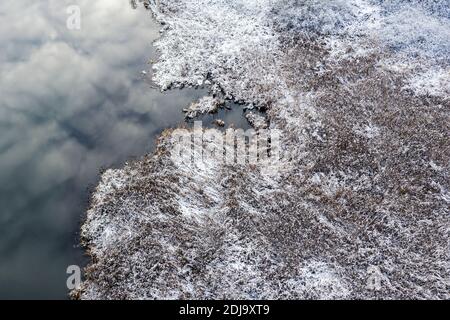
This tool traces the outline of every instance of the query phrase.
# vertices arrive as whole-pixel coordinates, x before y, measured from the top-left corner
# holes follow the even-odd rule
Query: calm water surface
[[[157,57],[150,43],[159,36],[158,27],[152,20],[149,12],[141,6],[134,10],[128,0],[44,0],[3,0],[0,4],[0,276],[0,298],[67,298],[66,269],[68,265],[85,265],[88,261],[78,243],[78,231],[88,203],[89,192],[98,182],[100,168],[118,167],[125,161],[152,151],[155,138],[164,128],[174,126],[184,121],[181,109],[197,98],[203,96],[207,90],[175,90],[165,94],[151,87],[150,76],[140,72],[150,68],[147,62]],[[71,31],[66,28],[67,5],[78,4],[82,11],[81,30]],[[240,111],[221,112],[220,117],[241,127],[246,126]]]

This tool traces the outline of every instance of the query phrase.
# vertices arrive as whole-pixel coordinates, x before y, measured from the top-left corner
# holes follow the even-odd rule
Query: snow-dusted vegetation
[[[193,103],[187,108],[182,111],[184,111],[186,115],[184,116],[187,118],[195,118],[199,116],[200,115],[207,113],[216,113],[220,107],[224,106],[224,101],[219,99],[208,96],[201,98],[200,100]]]
[[[450,179],[449,175],[450,155],[450,12],[448,1],[302,0],[151,0],[149,6],[162,26],[162,38],[155,43],[162,56],[155,66],[154,80],[164,89],[178,86],[211,84],[212,94],[266,110],[267,119],[250,115],[248,121],[282,131],[283,161],[275,166],[224,165],[214,161],[187,166],[175,165],[170,156],[172,130],[167,130],[161,137],[156,152],[119,170],[106,170],[94,195],[82,232],[92,258],[82,290],[73,293],[80,298],[174,299],[178,298],[301,299],[450,298]],[[215,102],[211,97],[203,102]]]

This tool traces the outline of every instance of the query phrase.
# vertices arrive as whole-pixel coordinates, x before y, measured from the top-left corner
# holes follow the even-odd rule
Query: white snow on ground
[[[250,111],[245,116],[248,121],[252,126],[253,128],[258,129],[266,129],[268,126],[268,124],[265,118],[265,117],[262,116],[254,112]]]
[[[215,113],[218,111],[219,107],[223,106],[224,102],[222,100],[208,96],[202,98],[198,101],[193,103],[187,108],[183,110],[186,114],[186,118],[191,118],[191,119],[203,114],[208,113]]]
[[[411,78],[406,88],[410,88],[415,92],[422,95],[443,96],[450,97],[450,66],[446,68],[433,68],[422,73],[419,73]]]
[[[162,56],[154,66],[154,79],[164,90],[174,86],[211,84],[212,93],[267,110],[268,127],[282,131],[282,160],[276,165],[223,165],[221,161],[179,165],[169,156],[173,147],[170,129],[162,135],[155,154],[129,164],[120,170],[107,171],[96,191],[82,231],[85,242],[94,258],[87,270],[87,280],[74,295],[83,299],[110,298],[168,299],[187,298],[288,299],[305,298],[309,299],[450,298],[449,215],[448,204],[450,149],[448,134],[450,130],[450,98],[448,88],[450,15],[447,1],[305,0],[150,0],[150,7],[162,27],[162,37],[155,44]],[[253,116],[255,127],[264,120]],[[205,98],[206,106],[211,106],[211,98]]]

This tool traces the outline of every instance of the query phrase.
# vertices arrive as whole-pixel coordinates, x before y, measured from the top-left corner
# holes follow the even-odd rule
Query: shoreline
[[[164,33],[154,44],[161,54],[154,67],[155,82],[163,89],[212,81],[212,89],[250,105],[265,107],[270,128],[283,131],[284,162],[276,166],[249,167],[240,165],[222,166],[215,163],[179,167],[170,158],[170,129],[162,134],[155,152],[118,170],[107,170],[96,189],[82,234],[94,258],[87,270],[87,280],[75,295],[82,299],[380,299],[448,299],[449,254],[448,177],[448,142],[449,94],[445,76],[449,66],[442,53],[449,44],[444,39],[442,52],[434,38],[418,47],[409,39],[390,37],[391,24],[400,20],[394,7],[385,13],[371,1],[335,2],[329,5],[313,0],[310,8],[292,7],[290,1],[279,5],[271,1],[203,1],[199,3],[183,2],[181,8],[166,1],[149,2],[156,20],[164,23]],[[422,14],[439,30],[449,30],[449,21],[435,16],[415,3],[406,4],[402,5]],[[425,70],[431,68],[441,71],[442,79],[431,80]],[[398,21],[396,28],[411,28],[409,19]],[[410,44],[394,50],[393,41]],[[336,19],[331,21],[316,15],[321,12]],[[382,32],[386,39],[373,39]]]

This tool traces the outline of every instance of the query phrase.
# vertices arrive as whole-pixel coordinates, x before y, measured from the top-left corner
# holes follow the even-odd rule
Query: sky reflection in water
[[[125,160],[151,152],[156,136],[166,127],[174,126],[183,121],[183,114],[179,111],[193,100],[205,94],[205,90],[177,90],[164,94],[150,87],[150,80],[139,73],[148,68],[147,61],[156,55],[150,43],[159,35],[157,26],[143,8],[133,10],[128,0],[42,0],[1,1],[0,53],[0,298],[67,298],[66,269],[68,265],[86,263],[82,249],[77,247],[79,226],[87,205],[88,187],[93,188],[98,181],[100,168],[120,166]],[[72,32],[66,28],[66,7],[72,4],[80,5],[82,12],[82,30]],[[242,123],[240,112],[231,112],[223,115],[229,122]]]

